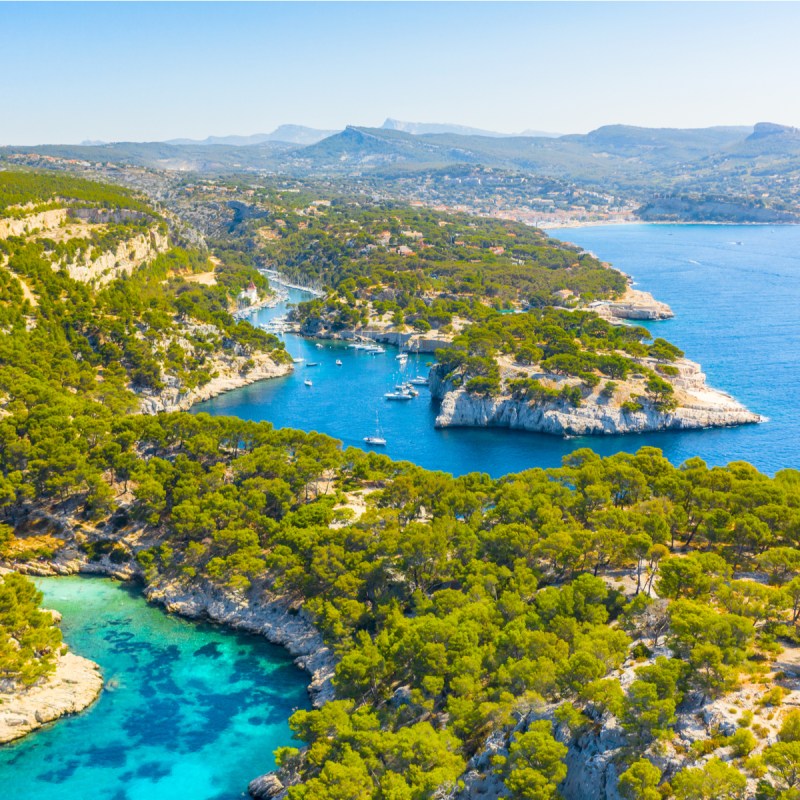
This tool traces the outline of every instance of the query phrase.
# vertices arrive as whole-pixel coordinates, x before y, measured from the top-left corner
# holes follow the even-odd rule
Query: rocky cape
[[[55,672],[48,678],[27,689],[10,689],[6,692],[0,686],[0,744],[18,739],[50,722],[66,715],[78,713],[92,704],[102,692],[103,680],[98,664],[68,651],[58,656]]]
[[[733,426],[764,421],[761,416],[750,411],[728,394],[708,386],[699,365],[683,358],[673,364],[680,373],[671,379],[679,405],[674,411],[662,412],[646,401],[641,411],[625,411],[619,403],[605,398],[596,390],[582,400],[581,406],[575,407],[562,399],[541,403],[517,400],[509,396],[488,397],[471,394],[446,378],[441,367],[433,367],[430,374],[430,387],[433,398],[440,401],[440,410],[435,422],[436,427],[501,427],[563,436],[604,435]],[[532,375],[557,381],[565,380],[546,375]]]
[[[668,304],[658,301],[648,292],[634,289],[629,285],[623,296],[617,300],[611,301],[601,300],[589,304],[588,309],[594,311],[603,318],[612,322],[619,320],[644,320],[649,321],[670,319],[674,317],[674,313]]]

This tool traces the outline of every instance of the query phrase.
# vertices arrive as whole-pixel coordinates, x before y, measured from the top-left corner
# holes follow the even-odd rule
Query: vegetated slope
[[[288,357],[277,339],[234,319],[229,312],[239,292],[252,280],[266,293],[267,281],[254,269],[243,263],[230,263],[215,269],[204,254],[168,245],[165,222],[152,207],[124,190],[55,175],[0,172],[0,196],[3,206],[0,229],[0,408],[12,407],[31,392],[43,394],[40,403],[53,402],[67,413],[72,393],[96,400],[116,410],[134,407],[139,401],[133,392],[157,395],[167,388],[184,393],[208,384],[223,364],[236,365],[245,375],[258,360],[283,369]],[[213,286],[191,282],[192,272],[214,271]],[[157,239],[157,245],[139,251],[132,245],[141,237]],[[103,271],[95,270],[97,263],[110,265]]]
[[[30,581],[17,573],[0,574],[0,691],[5,693],[19,686],[30,686],[54,672],[58,654],[62,647],[61,633],[52,614],[41,609],[42,595]],[[0,526],[0,546],[13,552],[12,534],[6,526]]]

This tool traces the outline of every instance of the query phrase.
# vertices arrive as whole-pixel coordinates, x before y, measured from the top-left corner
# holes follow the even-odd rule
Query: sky
[[[83,140],[144,141],[267,132],[286,122],[333,130],[350,125],[379,126],[386,117],[419,122],[448,122],[504,132],[533,130],[580,134],[605,124],[621,123],[652,127],[698,127],[770,121],[800,126],[800,64],[796,42],[800,24],[800,3],[740,2],[367,3],[8,3],[0,2],[0,144],[76,143]]]

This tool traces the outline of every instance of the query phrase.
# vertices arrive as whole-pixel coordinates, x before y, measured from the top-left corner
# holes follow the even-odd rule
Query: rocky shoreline
[[[47,724],[64,716],[78,713],[90,706],[99,696],[103,687],[103,679],[98,665],[86,658],[67,652],[58,657],[55,672],[45,681],[23,690],[0,691],[0,745],[16,740]]]
[[[140,394],[140,412],[146,414],[156,414],[162,412],[187,411],[194,405],[229,391],[240,388],[262,380],[284,376],[292,371],[293,367],[291,363],[276,363],[267,353],[256,353],[249,357],[255,363],[247,372],[242,372],[242,365],[246,359],[240,358],[225,360],[217,360],[213,367],[217,375],[201,387],[185,391],[176,385],[169,385],[159,392]]]
[[[596,301],[588,305],[588,309],[593,311],[607,321],[624,320],[637,320],[650,321],[670,319],[674,317],[674,313],[668,304],[656,300],[651,293],[635,289],[629,286],[624,294],[618,301]]]
[[[319,707],[335,697],[332,681],[336,664],[335,654],[324,643],[320,634],[301,605],[288,598],[272,594],[264,585],[255,586],[245,597],[212,585],[190,586],[185,583],[166,582],[148,587],[144,592],[148,600],[163,606],[167,611],[187,618],[208,620],[234,629],[264,636],[267,640],[286,649],[294,658],[294,663],[311,677],[308,690],[313,707]]]

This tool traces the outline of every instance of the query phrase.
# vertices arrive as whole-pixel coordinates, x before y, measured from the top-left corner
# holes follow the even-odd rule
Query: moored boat
[[[388,443],[384,437],[381,429],[377,412],[376,413],[376,429],[375,434],[366,436],[363,438],[365,443],[377,446],[384,446]]]

